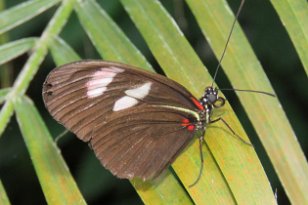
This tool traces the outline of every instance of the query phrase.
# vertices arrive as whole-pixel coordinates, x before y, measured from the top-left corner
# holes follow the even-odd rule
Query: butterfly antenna
[[[223,60],[227,48],[232,34],[235,26],[235,24],[238,20],[238,17],[240,13],[245,2],[245,0],[242,0],[235,16],[235,18],[231,27],[231,29],[228,36],[227,41],[224,48],[223,52],[219,60],[219,62],[216,69],[213,79],[211,87],[213,87],[214,82],[216,78],[219,68],[220,70],[222,60]]]
[[[261,94],[267,95],[272,97],[276,97],[276,95],[268,92],[260,91],[256,90],[240,89],[226,88],[222,88],[224,89],[219,89],[217,90],[228,91],[234,91],[249,92]]]

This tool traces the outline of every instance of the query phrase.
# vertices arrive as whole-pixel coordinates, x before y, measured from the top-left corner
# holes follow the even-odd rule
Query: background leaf
[[[0,179],[0,203],[4,205],[9,205],[10,203],[10,202],[6,194],[5,190],[1,181]]]
[[[29,84],[44,58],[47,54],[49,44],[50,44],[55,36],[59,33],[66,22],[72,10],[73,5],[76,0],[66,0],[57,11],[39,40],[36,45],[35,51],[33,53],[29,58],[27,62],[24,66],[21,73],[19,74],[7,99],[9,99],[5,103],[3,107],[0,112],[0,137],[3,132],[9,120],[13,113],[13,108],[12,101],[20,95],[24,94]]]
[[[36,40],[36,38],[27,38],[23,39],[11,42],[0,46],[0,65],[7,62],[32,49],[35,44]]]
[[[63,64],[71,62],[80,60],[80,58],[76,52],[62,39],[58,37],[56,37],[50,47],[50,51],[54,61],[59,66]]]
[[[278,99],[269,97],[265,95],[259,95],[241,92],[236,92],[265,149],[277,173],[285,187],[293,203],[296,204],[308,202],[308,196],[305,191],[308,187],[308,166],[304,155],[299,145],[295,134]],[[222,65],[226,74],[234,88],[243,88],[251,90],[268,91],[266,92],[275,93],[265,73],[240,29],[236,27],[229,45],[227,49],[227,54],[223,60]],[[190,6],[204,34],[208,39],[218,59],[225,45],[227,39],[226,35],[230,29],[233,17],[227,9],[224,3],[213,2],[204,0],[202,6],[200,6],[200,1],[188,0]]]
[[[65,163],[60,153],[52,139],[47,129],[38,112],[32,102],[25,97],[16,100],[14,104],[16,112],[18,123],[22,133],[31,158],[48,204],[86,204],[81,194]]]
[[[205,87],[210,85],[211,81],[209,75],[205,71],[204,67],[183,36],[161,5],[154,1],[148,1],[122,0],[124,6],[139,29],[156,58],[168,76],[176,80],[189,89],[198,96],[201,96]],[[214,159],[210,161],[214,164],[207,167],[213,167],[217,166],[216,169],[210,169],[206,172],[216,183],[214,184],[226,183],[225,192],[231,192],[226,197],[228,201],[232,195],[235,198],[231,201],[245,204],[258,203],[270,204],[275,202],[274,198],[262,167],[252,149],[248,146],[231,137],[223,137],[229,132],[209,129],[206,135],[205,140],[210,150],[203,154],[208,158],[212,155]],[[185,186],[191,185],[191,177],[197,174],[200,166],[199,160],[198,143],[197,139],[193,146],[187,149],[196,149],[193,151],[188,151],[183,153],[174,164],[175,170]],[[201,182],[192,188],[187,188],[187,190],[196,202],[201,203],[210,200],[209,204],[217,204],[222,203],[215,197],[223,198],[218,193],[222,192],[221,185],[210,189],[213,193],[204,194],[203,187],[211,184],[209,179],[201,178]],[[228,106],[227,114],[224,118],[240,136],[244,137],[244,133],[235,122],[238,120],[230,115],[231,110]],[[256,192],[257,187],[265,192]],[[219,179],[212,177],[221,174]],[[215,135],[218,140],[210,137]],[[192,73],[191,65],[194,65]],[[250,161],[252,163],[244,163]]]
[[[0,104],[2,104],[5,100],[6,95],[10,92],[10,88],[3,88],[5,89],[0,89]]]
[[[271,0],[271,2],[279,16],[287,31],[297,51],[305,70],[305,71],[308,76],[308,57],[306,53],[308,45],[308,24],[306,23],[308,18],[308,6],[307,1],[303,0],[292,1],[288,0],[276,1],[278,0]]]
[[[1,34],[25,22],[38,15],[59,2],[59,0],[31,0],[17,5],[14,7],[4,11],[0,13],[0,34]]]
[[[83,27],[86,31],[91,41],[96,48],[102,58],[111,61],[117,61],[122,62],[128,64],[132,64],[146,69],[150,69],[151,67],[144,57],[140,52],[130,41],[115,23],[111,19],[105,11],[94,1],[90,0],[91,1],[77,1],[79,2],[75,7],[80,21]],[[97,26],[98,23],[101,26]],[[103,33],[105,35],[100,35]]]
[[[120,62],[133,64],[142,67],[151,71],[151,66],[149,64],[138,50],[129,40],[105,12],[95,1],[90,0],[88,1],[80,1],[76,6],[78,16],[88,35],[102,57],[106,60],[116,60]],[[168,171],[160,180],[144,183],[137,180],[132,181],[132,184],[145,204],[161,204],[165,203],[170,204],[176,204],[180,203],[187,204],[191,204],[191,200],[187,195],[174,176]],[[101,27],[96,27],[97,23],[99,23]],[[99,34],[104,33],[104,36]]]

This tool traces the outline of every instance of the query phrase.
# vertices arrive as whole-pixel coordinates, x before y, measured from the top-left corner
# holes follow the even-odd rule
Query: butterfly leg
[[[204,140],[204,134],[206,133],[202,132],[201,136],[199,138],[199,143],[200,159],[200,168],[198,176],[194,182],[190,185],[188,186],[191,187],[195,186],[200,179],[203,171],[204,160],[203,155],[202,147]]]
[[[253,146],[252,144],[246,141],[235,132],[231,127],[223,118],[219,117],[219,118],[212,120],[210,119],[209,123],[211,124],[219,121],[223,122],[226,127],[232,132],[233,136],[234,136],[242,142],[247,145],[252,146]]]

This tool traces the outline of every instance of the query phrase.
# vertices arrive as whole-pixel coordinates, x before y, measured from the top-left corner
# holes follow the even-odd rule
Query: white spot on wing
[[[136,88],[124,91],[127,96],[125,96],[116,101],[113,108],[113,111],[117,111],[129,108],[134,106],[138,104],[139,101],[136,99],[142,99],[146,97],[149,93],[151,88],[152,83],[150,82],[148,82]]]
[[[142,99],[148,95],[152,84],[151,82],[148,82],[139,87],[133,89],[127,90],[125,92],[127,95],[138,99]]]
[[[87,87],[87,96],[90,98],[97,97],[101,95],[107,90],[107,86],[112,82],[114,77],[119,73],[124,72],[124,69],[119,68],[115,67],[109,67],[107,68],[102,68],[98,71],[95,72],[92,77],[87,83],[86,85]]]
[[[114,74],[113,77],[104,78],[94,77],[87,83],[87,86],[106,86],[110,83],[112,82],[113,78],[116,74],[117,73],[112,73]]]
[[[103,87],[101,88],[89,89],[87,92],[87,96],[91,98],[100,96],[101,95],[107,90],[107,87]]]
[[[126,109],[135,105],[139,102],[134,98],[127,96],[125,96],[121,98],[115,102],[113,109],[113,111],[117,111],[121,110]]]

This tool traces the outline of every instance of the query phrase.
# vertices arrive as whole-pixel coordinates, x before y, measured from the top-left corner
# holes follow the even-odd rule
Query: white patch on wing
[[[87,94],[87,96],[91,98],[100,96],[101,95],[107,90],[107,87],[101,87],[103,88],[88,89]]]
[[[87,95],[90,99],[91,98],[97,97],[101,95],[107,90],[107,86],[112,82],[115,76],[119,73],[124,72],[124,69],[119,68],[115,67],[109,67],[107,68],[102,68],[98,71],[97,71],[93,74],[91,79],[87,82],[86,87],[87,85]]]
[[[133,89],[127,90],[125,92],[127,95],[138,99],[142,99],[148,95],[152,84],[151,82],[148,82],[139,87]]]
[[[112,82],[113,78],[116,74],[117,73],[113,73],[113,76],[111,77],[103,78],[95,77],[95,78],[93,77],[89,82],[88,80],[87,86],[93,86],[91,87],[100,86],[106,86],[110,83]]]
[[[117,111],[125,109],[133,106],[137,104],[139,102],[136,99],[128,96],[125,96],[121,98],[115,102],[113,109],[113,111]]]
[[[117,111],[129,108],[134,106],[138,104],[139,101],[136,99],[142,99],[146,97],[149,94],[152,83],[150,82],[148,82],[136,88],[124,91],[127,96],[122,97],[115,102],[113,109],[113,111]]]

